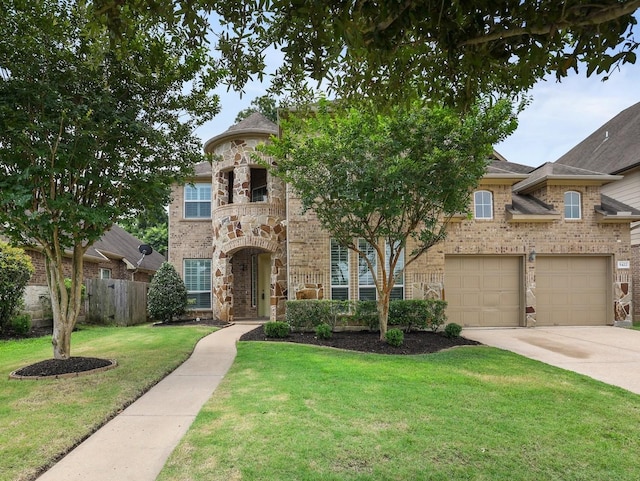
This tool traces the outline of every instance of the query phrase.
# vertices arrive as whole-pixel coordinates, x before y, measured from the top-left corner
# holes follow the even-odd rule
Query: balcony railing
[[[284,219],[286,214],[286,210],[284,205],[273,204],[268,202],[252,202],[250,203],[239,203],[229,204],[215,208],[213,212],[213,217],[217,219],[233,215],[240,217],[247,216],[255,216],[264,215],[281,219]]]

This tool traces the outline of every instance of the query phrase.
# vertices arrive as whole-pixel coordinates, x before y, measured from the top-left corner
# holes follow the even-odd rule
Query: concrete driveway
[[[555,366],[580,373],[609,384],[621,387],[640,395],[640,331],[614,327],[602,327],[547,327],[525,328],[465,328],[462,333],[464,337],[481,342],[486,345],[506,350]]]

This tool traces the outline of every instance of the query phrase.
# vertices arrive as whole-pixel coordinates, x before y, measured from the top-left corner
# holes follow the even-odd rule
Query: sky
[[[636,64],[626,64],[611,73],[608,80],[603,82],[600,76],[593,75],[587,79],[584,70],[577,74],[573,73],[559,83],[553,77],[537,83],[528,94],[531,100],[525,110],[519,114],[519,127],[508,139],[495,146],[496,150],[509,161],[536,167],[556,160],[620,112],[640,101],[640,58]],[[205,142],[212,137],[221,133],[234,124],[237,113],[250,106],[251,100],[266,93],[264,85],[254,82],[247,86],[243,95],[221,88],[216,92],[220,95],[222,110],[220,114],[195,132]]]

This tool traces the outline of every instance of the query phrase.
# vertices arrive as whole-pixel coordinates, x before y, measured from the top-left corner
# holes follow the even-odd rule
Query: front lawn
[[[29,364],[52,357],[51,337],[13,341],[0,341],[0,480],[32,480],[39,469],[48,465],[94,431],[107,420],[174,369],[189,356],[198,340],[214,330],[206,326],[153,328],[146,325],[126,328],[104,327],[83,327],[72,335],[72,355],[116,359],[119,367],[106,372],[59,380],[8,380],[9,373]]]
[[[354,353],[324,348],[280,343],[240,342],[235,363],[159,475],[159,481],[274,480],[285,481],[444,480],[640,480],[640,396],[511,353],[488,347],[463,347],[439,353],[412,357]]]

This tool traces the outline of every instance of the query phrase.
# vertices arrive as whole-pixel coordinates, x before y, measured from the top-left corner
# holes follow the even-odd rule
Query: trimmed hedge
[[[420,329],[430,329],[435,333],[446,321],[445,310],[447,303],[441,300],[395,300],[390,302],[389,315],[389,326],[401,326],[408,332],[415,328]]]
[[[326,324],[330,326],[332,330],[338,325],[342,323],[344,318],[350,311],[350,301],[328,300],[297,300],[286,302],[286,322],[294,329],[312,331],[321,324]]]
[[[374,331],[379,329],[379,318],[376,301],[303,300],[293,300],[286,303],[286,321],[293,329],[300,330],[313,331],[321,324],[328,324],[333,331],[337,325],[363,325]],[[447,304],[441,300],[395,300],[390,302],[388,326],[400,327],[408,332],[414,329],[432,329],[435,333],[446,321],[445,309]]]

